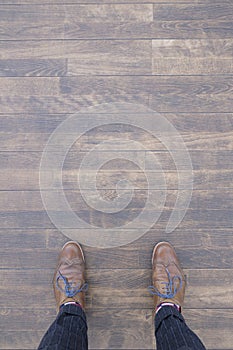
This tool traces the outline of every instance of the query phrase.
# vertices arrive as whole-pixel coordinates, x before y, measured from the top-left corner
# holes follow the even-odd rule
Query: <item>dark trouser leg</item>
[[[61,308],[61,309],[56,319],[50,327],[44,336],[37,350],[88,350],[87,328],[86,317],[84,312],[81,307],[71,304],[70,304]]]
[[[155,334],[156,338],[157,350],[205,350],[205,348],[201,341],[194,332],[191,331],[186,324],[184,319],[178,310],[171,306],[165,306],[160,309],[155,317]]]

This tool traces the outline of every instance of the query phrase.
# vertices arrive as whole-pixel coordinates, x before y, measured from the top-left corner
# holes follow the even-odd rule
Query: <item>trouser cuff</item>
[[[183,317],[181,314],[175,307],[171,306],[163,306],[157,313],[155,316],[155,332],[157,332],[162,322],[162,321],[171,316],[173,316],[179,319],[183,322],[185,322]]]
[[[57,319],[58,324],[62,324],[65,317],[69,315],[79,316],[83,321],[87,326],[87,323],[86,316],[84,310],[80,307],[73,304],[67,304],[69,305],[64,305],[60,310],[58,314]]]

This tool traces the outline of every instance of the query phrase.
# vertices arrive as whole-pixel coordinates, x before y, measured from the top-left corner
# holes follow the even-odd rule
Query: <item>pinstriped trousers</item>
[[[70,304],[63,307],[60,311],[57,317],[44,336],[37,350],[88,350],[87,326],[86,317],[84,312],[81,307]],[[205,350],[204,346],[200,340],[188,327],[179,311],[170,306],[165,306],[160,309],[155,318],[155,333],[157,350]]]
[[[205,348],[201,341],[193,331],[187,326],[183,317],[178,310],[171,306],[163,306],[156,315],[155,320],[155,333],[157,348],[157,350],[205,350]]]
[[[84,312],[81,307],[72,304],[68,304],[61,308],[59,313],[56,319],[49,328],[42,340],[37,350],[84,350],[88,349],[87,327],[86,316]]]

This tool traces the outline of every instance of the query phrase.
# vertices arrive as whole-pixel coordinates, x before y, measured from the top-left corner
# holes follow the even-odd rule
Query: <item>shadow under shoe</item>
[[[66,302],[73,301],[79,303],[84,310],[85,306],[85,294],[84,294],[87,289],[87,285],[85,282],[85,261],[83,252],[81,247],[77,242],[70,241],[65,244],[62,249],[59,255],[58,262],[57,266],[55,270],[53,282],[54,291],[58,312],[60,306]]]

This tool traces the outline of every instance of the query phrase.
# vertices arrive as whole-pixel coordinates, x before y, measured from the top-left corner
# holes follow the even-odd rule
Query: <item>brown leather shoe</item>
[[[160,242],[155,246],[152,257],[152,276],[153,286],[149,286],[149,290],[154,296],[154,300],[155,308],[157,308],[161,303],[166,302],[175,304],[181,307],[183,306],[185,291],[185,287],[186,283],[184,274],[174,249],[169,243],[165,242]]]
[[[53,283],[54,288],[54,292],[58,310],[61,305],[65,303],[70,301],[74,301],[80,304],[85,309],[85,298],[84,293],[87,289],[87,285],[85,282],[85,261],[83,252],[81,246],[77,243],[73,241],[68,241],[63,247],[60,253],[56,270],[55,271]]]

